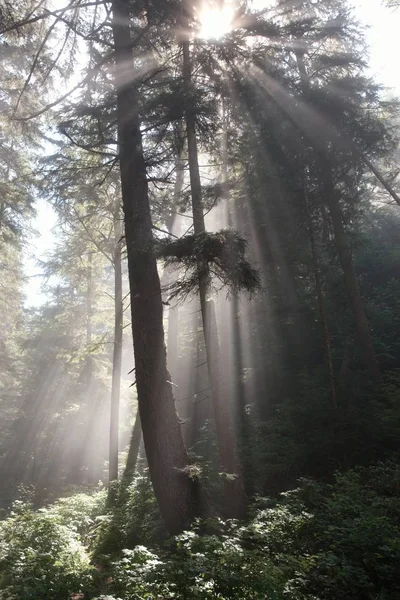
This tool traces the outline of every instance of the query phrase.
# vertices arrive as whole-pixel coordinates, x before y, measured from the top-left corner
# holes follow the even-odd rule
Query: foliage
[[[362,468],[337,475],[333,484],[327,485],[304,479],[297,489],[282,495],[279,501],[260,498],[253,510],[253,516],[246,525],[218,520],[200,524],[182,534],[161,549],[151,550],[143,545],[129,550],[124,550],[120,559],[112,563],[108,591],[125,600],[140,598],[185,598],[258,599],[327,600],[381,598],[395,598],[400,591],[397,574],[397,564],[400,557],[399,535],[400,497],[399,491],[400,471],[397,463],[389,461],[368,469]]]
[[[229,230],[222,230],[216,233],[205,232],[200,234],[186,235],[175,241],[167,240],[159,241],[157,245],[157,255],[164,261],[165,267],[179,265],[183,267],[183,277],[174,281],[169,290],[171,299],[178,296],[182,302],[189,296],[198,292],[199,280],[199,272],[210,272],[214,281],[219,282],[220,286],[233,293],[245,291],[251,294],[260,289],[260,278],[258,273],[245,258],[247,243],[237,232]]]
[[[398,371],[386,372],[382,387],[371,390],[356,373],[348,388],[338,388],[338,410],[332,406],[328,391],[325,386],[323,372],[317,371],[311,374],[303,370],[296,378],[298,386],[269,410],[269,419],[255,423],[255,437],[252,444],[258,490],[262,493],[276,492],[292,487],[299,477],[310,476],[327,481],[337,469],[346,470],[357,465],[368,465],[377,460],[387,458],[398,452],[398,437],[400,433],[400,407],[399,402],[400,384]]]
[[[127,488],[120,486],[118,503],[111,512],[103,516],[97,531],[97,541],[93,552],[100,560],[106,555],[112,555],[119,552],[124,548],[130,548],[138,544],[143,544],[150,540],[159,540],[166,537],[166,532],[162,524],[160,514],[148,476],[136,476]]]
[[[63,524],[59,514],[45,509],[35,512],[29,506],[16,503],[10,517],[0,523],[0,597],[5,600],[17,599],[24,600],[54,600],[80,592],[89,586],[93,570],[87,553],[71,523]]]
[[[176,538],[173,551],[167,555],[160,556],[139,545],[133,550],[125,550],[122,559],[113,565],[113,577],[116,583],[117,593],[124,598],[133,598],[137,597],[190,598],[198,599],[209,598],[246,599],[255,598],[276,597],[276,591],[283,583],[282,573],[257,552],[244,552],[240,545],[240,540],[235,534],[222,536],[215,535],[201,536],[195,531],[188,531]]]
[[[136,129],[144,134],[131,145],[142,153],[153,228],[172,235],[155,243],[158,255],[168,269],[168,293],[182,301],[197,294],[200,274],[210,274],[214,291],[229,290],[228,298],[215,294],[218,335],[222,356],[221,385],[226,385],[239,420],[236,430],[253,492],[276,498],[260,498],[248,523],[200,522],[168,543],[149,479],[140,476],[120,492],[117,506],[106,512],[104,493],[72,495],[36,512],[30,507],[16,504],[11,515],[0,524],[0,600],[50,600],[109,592],[122,600],[145,598],[193,598],[303,600],[384,600],[400,596],[397,568],[400,558],[399,536],[400,338],[399,215],[381,204],[384,197],[369,169],[370,160],[396,185],[390,162],[398,162],[396,108],[367,75],[365,41],[345,0],[278,1],[256,15],[243,6],[238,28],[222,41],[191,43],[193,89],[187,98],[183,92],[176,3],[129,2],[132,30],[132,60],[138,104]],[[107,445],[110,366],[114,251],[121,238],[117,130],[125,125],[116,108],[116,89],[108,65],[115,43],[103,3],[73,3],[54,12],[26,0],[17,0],[14,12],[8,1],[0,11],[0,26],[7,27],[25,17],[34,21],[4,35],[0,98],[0,243],[2,275],[0,306],[4,314],[0,333],[1,457],[5,507],[21,483],[36,483],[35,500],[42,504],[72,485],[103,479]],[[205,495],[213,496],[208,506],[218,514],[221,478],[206,396],[210,383],[196,316],[199,306],[181,306],[169,312],[168,346],[172,386],[176,388],[188,443],[206,467]],[[53,117],[58,123],[54,154],[46,157],[36,181],[38,191],[55,205],[61,222],[58,243],[46,262],[46,275],[57,280],[49,304],[24,317],[22,309],[22,245],[33,206],[31,155],[40,149],[37,126],[28,116],[46,111],[43,101],[52,82],[75,67],[82,78],[73,95],[46,116],[46,140]],[[204,213],[231,228],[193,236],[188,221],[171,226],[178,210],[187,220],[190,193],[186,187],[184,108],[195,116],[198,151],[210,164],[200,171]],[[379,384],[371,384],[354,332],[360,308],[366,315],[383,378]],[[339,261],[332,200],[343,226],[342,243],[352,251]],[[146,222],[143,214],[126,215],[127,227]],[[147,348],[161,335],[150,327]],[[276,496],[296,485],[301,476],[318,480],[302,480],[298,489]],[[84,68],[75,61],[80,53],[89,59]],[[129,82],[129,65],[123,65],[124,85]],[[236,296],[243,290],[249,292],[251,302]],[[367,465],[389,458],[393,460],[372,468]],[[87,43],[87,52],[79,53],[80,39]],[[343,280],[353,279],[352,292]]]
[[[105,514],[106,496],[106,490],[91,494],[77,493],[70,496],[59,498],[54,503],[44,510],[45,514],[51,518],[60,525],[66,527],[77,534],[81,542],[88,548],[95,536],[100,518]]]
[[[258,498],[252,507],[249,520],[245,523],[215,519],[195,523],[191,529],[170,540],[162,540],[153,520],[155,503],[147,482],[142,479],[133,484],[128,502],[135,515],[124,532],[122,511],[118,525],[124,537],[117,554],[99,555],[96,550],[93,569],[84,545],[91,544],[94,527],[98,536],[107,538],[109,530],[96,524],[104,522],[104,493],[89,495],[79,494],[59,500],[53,505],[35,512],[30,506],[17,503],[9,517],[0,523],[0,598],[7,600],[58,600],[70,597],[115,600],[135,600],[139,598],[249,600],[270,598],[274,600],[365,600],[373,597],[386,599],[398,597],[400,591],[397,569],[400,553],[400,468],[396,461],[388,461],[368,468],[360,468],[336,475],[331,485],[303,479],[298,488],[282,494],[279,499]]]
[[[397,597],[400,592],[400,587],[396,571],[400,553],[399,534],[400,499],[399,494],[400,472],[398,463],[389,461],[368,469],[364,468],[337,475],[334,484],[326,486],[312,482],[304,482],[298,490],[287,495],[286,500],[290,507],[296,506],[299,501],[304,503],[315,516],[308,531],[303,532],[295,542],[312,556],[312,566],[304,582],[299,581],[297,585],[301,591],[305,587],[322,599],[331,600],[342,598],[369,598],[374,597],[386,599]]]

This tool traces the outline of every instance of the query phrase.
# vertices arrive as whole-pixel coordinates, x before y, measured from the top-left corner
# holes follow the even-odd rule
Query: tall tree
[[[193,514],[193,486],[187,474],[188,458],[174,404],[174,399],[167,370],[163,326],[163,312],[160,283],[153,245],[152,225],[149,202],[146,166],[143,154],[138,107],[138,95],[132,72],[132,41],[129,24],[131,19],[128,1],[114,0],[112,4],[113,18],[112,29],[115,48],[117,111],[120,168],[131,298],[133,337],[135,356],[135,370],[138,394],[139,409],[147,458],[154,488],[163,516],[171,532],[179,531],[186,525]]]
[[[201,311],[206,348],[207,362],[211,388],[211,395],[214,412],[221,465],[228,475],[225,484],[225,504],[227,515],[236,518],[240,518],[244,516],[246,509],[246,499],[236,443],[235,434],[229,399],[227,393],[228,389],[222,378],[221,359],[221,352],[218,337],[218,331],[214,305],[212,300],[208,297],[211,285],[209,268],[206,262],[198,262],[198,281]],[[196,134],[194,96],[194,85],[192,79],[192,70],[189,40],[185,39],[182,43],[183,67],[183,79],[185,94],[185,114],[193,219],[193,227],[195,235],[201,235],[206,232],[203,207]]]
[[[115,240],[114,238],[115,249],[113,258],[114,274],[114,336],[113,345],[112,378],[110,420],[109,463],[109,500],[111,504],[114,502],[113,494],[114,494],[113,486],[118,480],[119,425],[121,375],[122,363],[123,325],[123,302],[122,279],[122,259],[121,255],[122,233],[122,229],[120,219],[120,214],[119,197],[114,215],[114,228]]]
[[[362,300],[356,273],[354,267],[352,257],[343,222],[343,218],[339,202],[339,195],[334,186],[332,168],[329,162],[329,150],[326,148],[320,162],[321,166],[322,187],[321,194],[328,207],[333,227],[336,247],[341,265],[343,270],[346,289],[352,309],[356,332],[361,352],[365,365],[371,376],[378,380],[381,376],[379,365],[374,350],[372,338]],[[305,61],[305,57],[313,46],[309,44],[306,50],[296,48],[295,52],[297,65],[305,97],[311,101],[311,84]],[[301,40],[296,39],[297,44],[302,46]]]

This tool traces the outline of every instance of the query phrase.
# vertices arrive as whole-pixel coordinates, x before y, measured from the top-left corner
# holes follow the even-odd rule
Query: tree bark
[[[150,474],[156,497],[165,523],[171,533],[177,533],[187,525],[193,515],[194,501],[193,485],[187,474],[188,458],[175,408],[169,373],[167,369],[163,325],[163,312],[160,283],[154,251],[146,169],[142,146],[137,93],[134,78],[129,2],[125,0],[112,0],[112,31],[115,48],[117,111],[119,154],[131,300],[132,324],[139,411]],[[130,63],[132,67],[132,80],[126,80]]]
[[[208,293],[210,286],[210,276],[208,266],[199,263],[198,270],[200,305],[201,310],[212,401],[221,466],[225,473],[235,476],[231,479],[227,478],[225,482],[225,500],[226,516],[232,518],[241,518],[245,515],[247,504],[237,449],[232,417],[230,413],[230,403],[222,378],[221,356],[218,338],[217,325],[214,304],[208,298]],[[191,190],[194,234],[200,234],[206,232],[203,211],[201,184],[198,159],[195,119],[192,94],[193,90],[191,74],[191,65],[189,41],[184,39],[182,43],[183,57],[183,75],[185,98],[185,117],[188,148],[190,182]]]

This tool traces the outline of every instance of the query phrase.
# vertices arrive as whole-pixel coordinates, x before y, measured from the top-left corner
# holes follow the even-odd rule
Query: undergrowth
[[[216,519],[194,523],[191,529],[172,539],[168,539],[162,527],[148,481],[144,477],[134,481],[127,492],[127,503],[112,515],[105,510],[105,493],[79,494],[59,500],[49,507],[35,511],[28,504],[16,503],[8,517],[0,523],[0,600],[92,600],[101,598],[127,600],[155,599],[290,600],[394,599],[400,597],[398,566],[400,559],[400,466],[390,461],[367,468],[358,468],[337,476],[332,484],[318,483],[312,480],[301,480],[297,489],[280,495],[278,499],[258,498],[252,506],[247,523]]]

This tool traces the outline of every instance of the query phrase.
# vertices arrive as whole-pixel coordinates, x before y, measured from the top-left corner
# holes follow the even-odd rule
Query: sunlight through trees
[[[400,418],[399,103],[370,73],[367,36],[348,0],[277,0],[196,2],[141,0],[4,0],[0,4],[0,195],[0,308],[0,597],[15,600],[133,600],[137,598],[323,600],[397,598]],[[35,211],[54,215],[52,247],[40,255],[43,303],[26,302],[26,277],[33,262]],[[388,2],[379,9],[397,15],[395,2]]]

